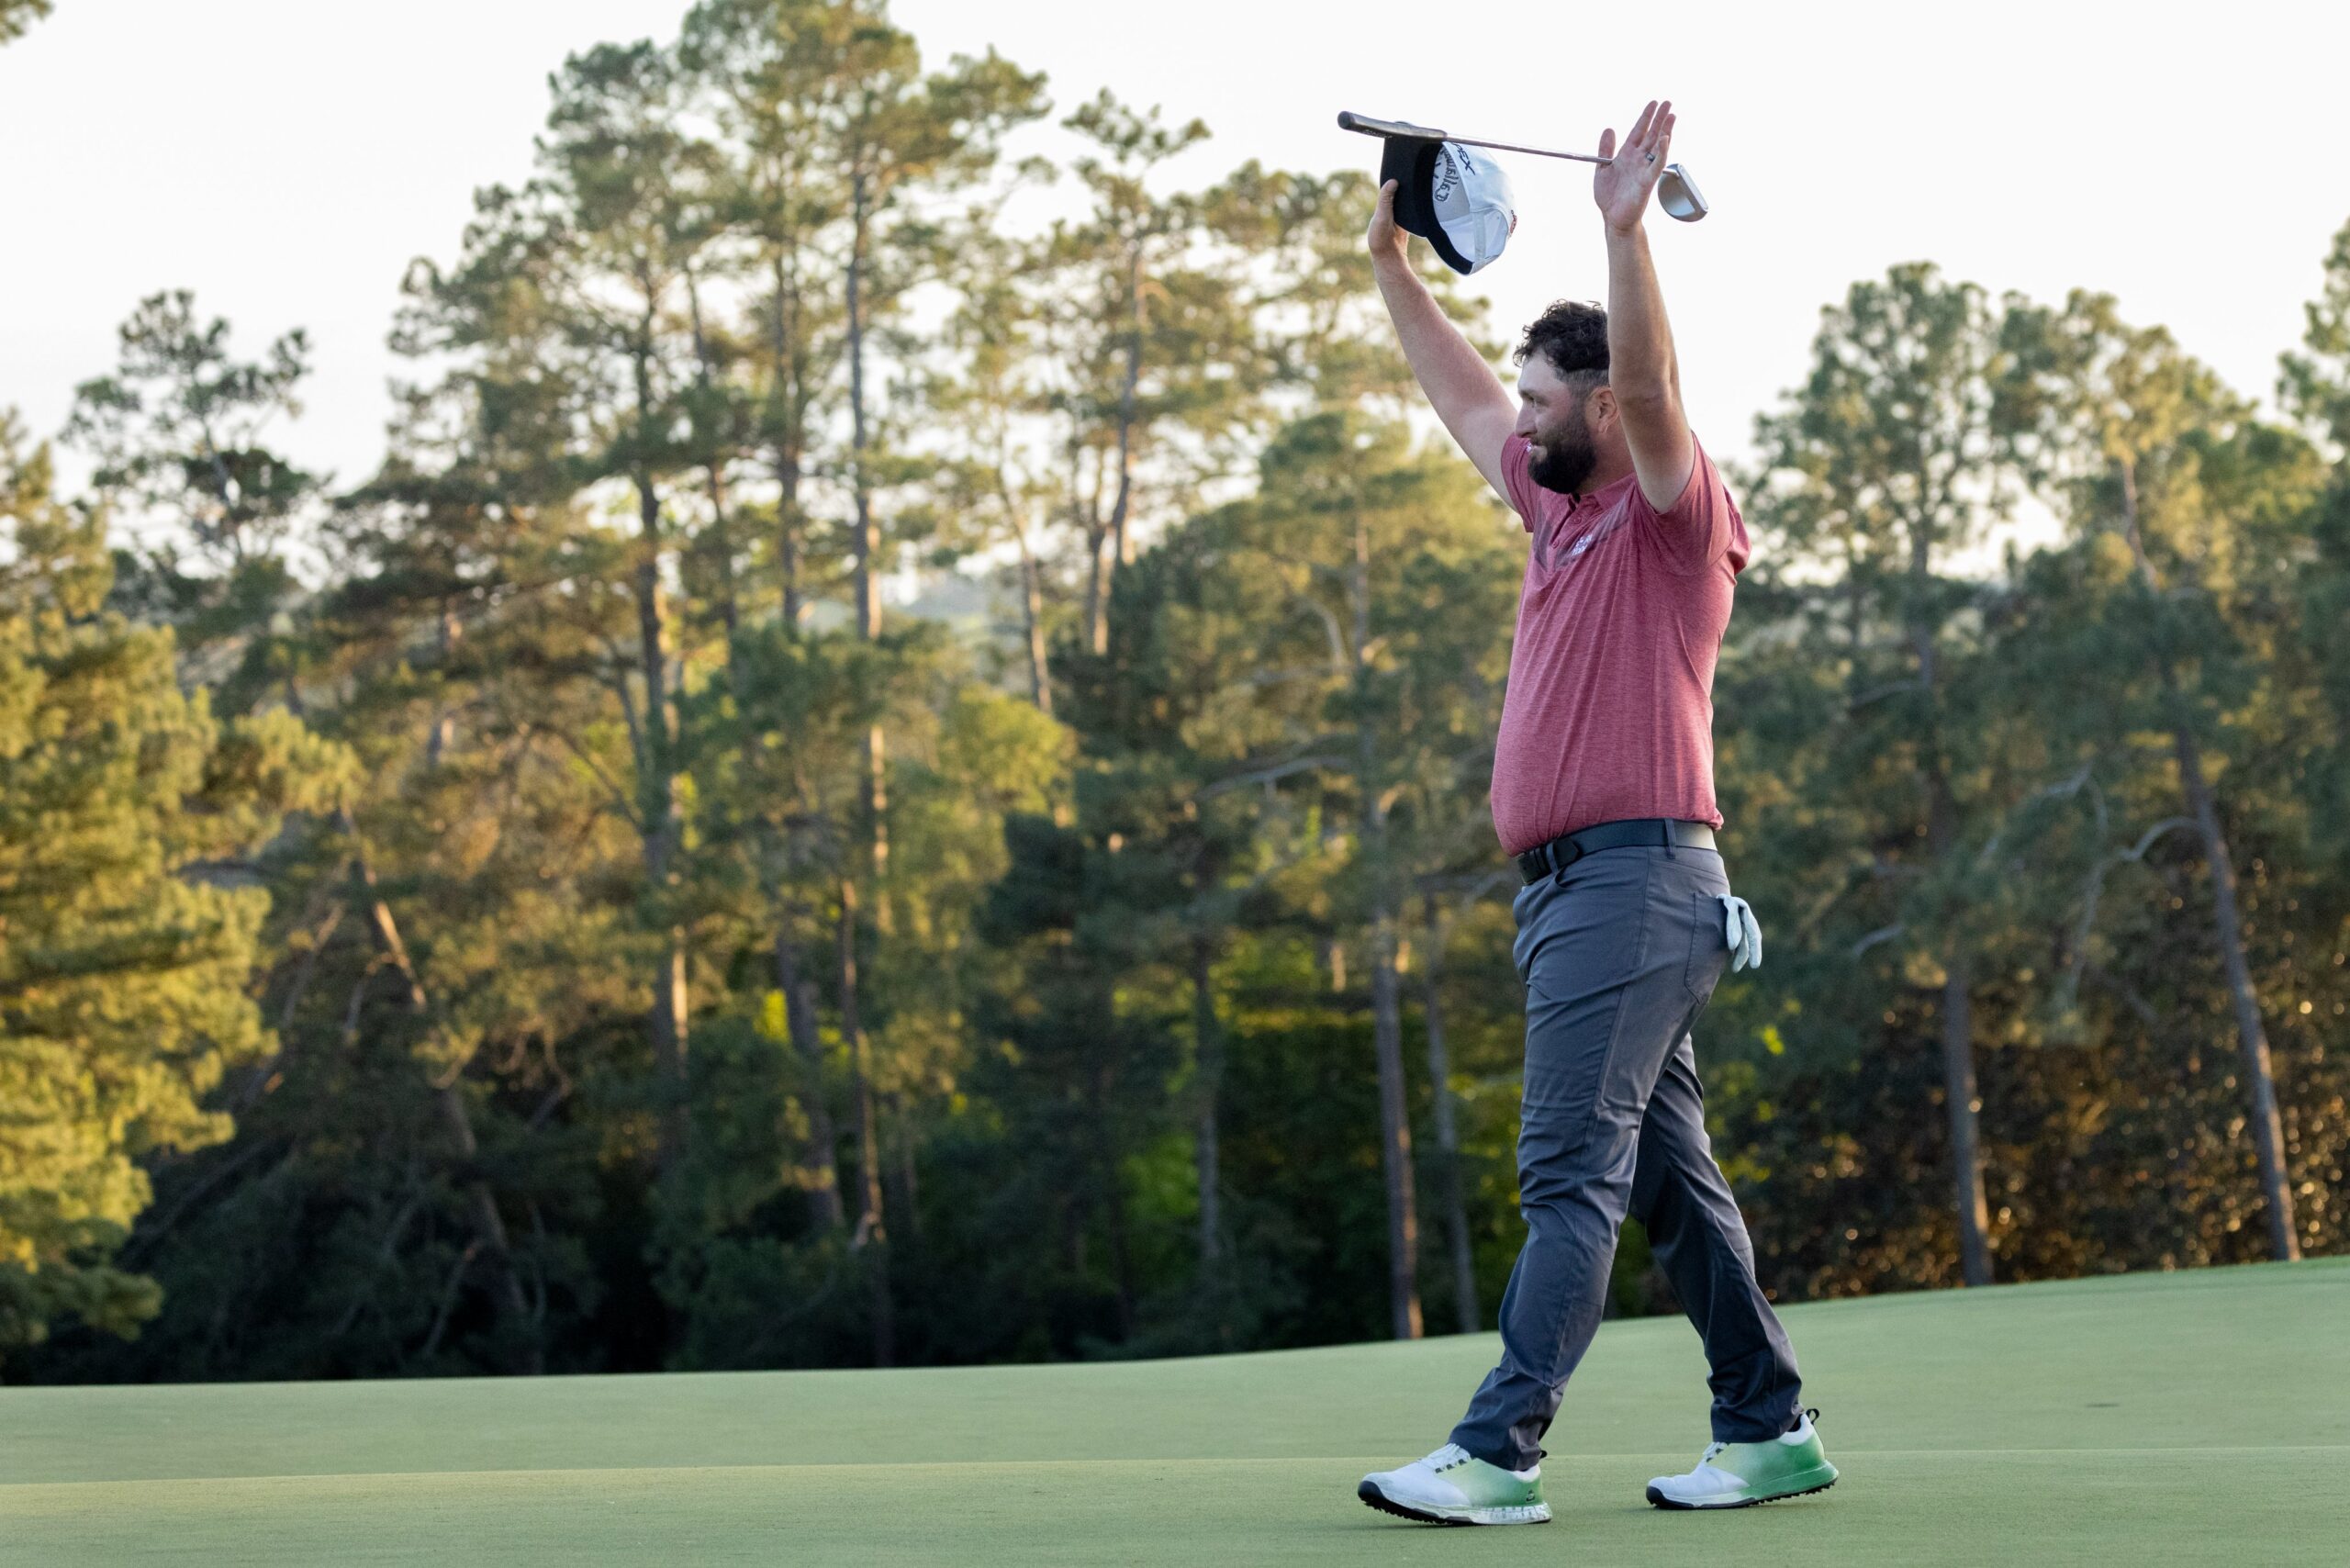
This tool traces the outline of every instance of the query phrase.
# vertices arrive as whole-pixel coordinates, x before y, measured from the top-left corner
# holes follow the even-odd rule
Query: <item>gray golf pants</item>
[[[1763,1441],[1793,1426],[1801,1387],[1790,1345],[1755,1280],[1750,1239],[1706,1134],[1691,1033],[1729,959],[1719,896],[1729,889],[1716,850],[1643,846],[1592,853],[1516,895],[1515,958],[1527,989],[1527,1034],[1519,1164],[1521,1209],[1528,1232],[1501,1305],[1502,1361],[1482,1383],[1450,1440],[1479,1458],[1514,1471],[1535,1465],[1570,1377],[1600,1324],[1619,1226],[1628,1213],[1646,1226],[1654,1254],[1703,1339],[1711,1372],[1713,1439],[1726,1442]]]

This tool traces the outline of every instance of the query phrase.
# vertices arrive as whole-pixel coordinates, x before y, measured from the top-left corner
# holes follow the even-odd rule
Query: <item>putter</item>
[[[1337,118],[1340,129],[1379,138],[1456,143],[1464,145],[1597,164],[1610,164],[1612,158],[1472,139],[1405,122],[1378,119],[1343,110]],[[1710,208],[1685,167],[1677,162],[1667,165],[1655,188],[1659,204],[1671,218],[1686,222],[1695,222],[1706,217]]]

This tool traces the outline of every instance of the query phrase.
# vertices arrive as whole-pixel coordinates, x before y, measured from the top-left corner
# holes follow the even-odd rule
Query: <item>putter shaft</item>
[[[1457,144],[1494,150],[1508,151],[1533,155],[1580,162],[1598,165],[1607,165],[1614,162],[1613,158],[1595,155],[1540,149],[1454,136],[1441,138]]]
[[[1344,110],[1338,116],[1339,128],[1380,138],[1445,142],[1604,165],[1613,162],[1612,158],[1468,138],[1406,122],[1380,120]]]

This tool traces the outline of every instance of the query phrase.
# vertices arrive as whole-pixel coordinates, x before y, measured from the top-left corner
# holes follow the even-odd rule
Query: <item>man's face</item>
[[[1574,494],[1586,480],[1597,462],[1597,453],[1586,409],[1595,390],[1584,376],[1571,380],[1561,375],[1545,354],[1537,352],[1522,365],[1519,378],[1520,406],[1515,431],[1531,443],[1529,476],[1539,487],[1561,494]]]

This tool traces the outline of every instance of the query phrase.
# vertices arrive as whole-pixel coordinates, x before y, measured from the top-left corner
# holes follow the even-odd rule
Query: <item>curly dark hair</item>
[[[1533,354],[1540,352],[1561,376],[1571,378],[1592,377],[1594,386],[1606,379],[1609,364],[1606,310],[1594,302],[1561,300],[1550,305],[1527,329],[1515,356],[1521,365]]]

